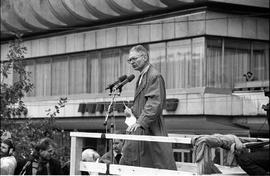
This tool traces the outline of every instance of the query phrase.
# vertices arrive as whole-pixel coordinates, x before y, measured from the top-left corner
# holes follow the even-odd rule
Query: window
[[[36,73],[35,92],[35,96],[50,96],[51,94],[51,59],[49,58],[45,58],[41,59],[38,59],[36,62]]]
[[[229,84],[228,86],[230,87],[230,84],[232,76],[230,75],[231,71],[226,69],[228,69],[231,67],[226,67],[228,63],[229,65],[231,60],[227,59],[226,62],[222,58],[222,40],[217,38],[211,38],[207,40],[206,61],[206,86],[209,87],[221,88],[223,86],[222,83],[225,82]]]
[[[87,61],[85,52],[84,54],[79,54],[70,56],[69,59],[69,94],[75,94],[82,93],[86,93],[87,73],[87,65],[86,61]]]
[[[167,47],[167,74],[165,79],[167,80],[167,89],[186,88],[188,87],[189,79],[188,81],[189,75],[190,64],[191,58],[191,41],[189,38],[188,40],[184,40],[178,41],[168,42]]]
[[[224,54],[224,59],[229,61],[231,65],[232,78],[233,84],[236,83],[244,82],[245,80],[243,76],[246,73],[251,70],[251,41],[237,40],[226,39],[224,45],[225,49]]]
[[[189,73],[188,86],[191,87],[202,87],[203,85],[205,76],[204,75],[204,57],[205,59],[204,51],[205,47],[204,42],[205,44],[205,39],[203,38],[194,38],[196,39],[192,39],[192,55],[191,59],[189,63]]]
[[[252,68],[250,69],[253,74],[254,74],[255,78],[255,80],[263,80],[261,81],[269,80],[269,45],[268,43],[258,42],[254,42],[253,45],[252,55],[251,64]]]
[[[67,57],[65,56],[57,56],[59,57],[54,57],[52,63],[52,95],[67,95],[68,91],[68,66]]]
[[[206,54],[206,87],[225,88],[233,88],[235,84],[246,82],[244,75],[248,72],[252,72],[254,76],[254,81],[264,81],[269,80],[269,45],[265,42],[258,42],[245,40],[233,39],[211,38],[207,38],[206,43],[207,43]]]
[[[99,56],[98,52],[90,52],[87,59],[87,87],[88,93],[99,93],[101,89],[100,84],[99,85],[101,70],[99,68]]]
[[[160,43],[156,44],[150,44],[149,47],[149,51],[150,63],[162,74],[165,79],[166,75],[166,48],[165,43]],[[166,83],[166,80],[165,81]]]
[[[242,83],[246,81],[243,75],[249,71],[253,73],[256,81],[269,81],[269,44],[264,42],[236,39],[226,39],[218,37],[201,37],[196,38],[157,43],[145,45],[149,50],[150,63],[163,75],[167,89],[181,89],[201,87],[228,88],[232,88],[237,84]],[[34,85],[34,90],[26,96],[45,96],[89,93],[94,94],[107,92],[105,87],[115,81],[121,76],[126,74],[128,76],[133,74],[138,78],[139,72],[132,69],[131,65],[127,63],[130,47],[122,47],[124,48],[106,49],[99,51],[89,52],[35,59],[26,61],[26,70],[32,73],[30,78]],[[132,93],[135,89],[136,79],[123,87],[123,91]]]
[[[106,86],[110,84],[116,80],[121,76],[120,65],[120,60],[119,49],[112,49],[110,50],[103,50],[101,53],[101,83],[100,81],[101,85],[102,92],[106,92],[105,91]]]

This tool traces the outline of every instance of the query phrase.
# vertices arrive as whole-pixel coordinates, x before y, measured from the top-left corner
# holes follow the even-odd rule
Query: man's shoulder
[[[1,161],[8,161],[13,162],[17,162],[16,158],[13,156],[5,156],[7,157],[3,157],[2,156]]]
[[[149,76],[153,77],[157,77],[162,76],[161,73],[153,66],[151,64],[148,70],[148,72]]]

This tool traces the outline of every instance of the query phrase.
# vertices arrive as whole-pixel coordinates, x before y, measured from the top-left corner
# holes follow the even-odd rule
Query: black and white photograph
[[[156,176],[195,176],[199,175],[226,176],[270,176],[269,131],[270,106],[269,79],[270,75],[269,60],[269,23],[270,19],[269,0],[1,0],[1,29],[1,60],[0,83],[1,87],[0,134],[0,175],[73,175]]]

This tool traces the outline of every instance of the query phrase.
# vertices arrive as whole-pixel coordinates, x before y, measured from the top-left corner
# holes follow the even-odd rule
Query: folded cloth
[[[227,150],[227,161],[228,165],[232,166],[234,162],[235,164],[235,159],[234,154],[235,150],[239,150],[243,149],[244,145],[237,136],[229,134],[227,135],[217,134],[213,134],[215,135],[200,135],[192,138],[191,142],[194,147],[195,157],[195,162],[199,165],[198,169],[199,168],[198,172],[199,174],[203,174],[218,173],[218,169],[216,168],[215,168],[214,164],[211,159],[211,155],[210,148],[215,148],[219,147],[224,149]]]

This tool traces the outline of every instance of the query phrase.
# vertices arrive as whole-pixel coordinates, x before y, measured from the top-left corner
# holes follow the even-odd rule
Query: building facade
[[[16,2],[6,1],[1,7],[1,39],[1,59],[5,60],[8,49],[8,41],[14,37],[10,33],[19,31],[23,33],[23,45],[27,47],[27,53],[25,59],[26,70],[32,73],[31,80],[34,85],[34,90],[25,97],[24,101],[28,108],[27,116],[38,119],[46,117],[46,111],[56,103],[59,97],[68,97],[68,102],[57,117],[56,125],[67,130],[90,131],[104,131],[105,127],[103,123],[107,112],[108,104],[112,99],[105,87],[113,82],[123,75],[138,74],[134,72],[127,62],[128,52],[131,47],[138,44],[143,44],[149,50],[150,62],[161,72],[165,79],[167,92],[167,106],[164,110],[164,116],[169,133],[184,134],[208,134],[219,133],[226,134],[230,133],[242,136],[269,136],[266,112],[261,108],[270,100],[264,95],[269,89],[269,12],[269,0],[249,1],[212,0],[190,1],[174,0],[168,1],[156,0],[120,1],[116,0],[106,1],[81,0],[76,2],[72,1],[30,1],[27,5],[21,1]],[[132,103],[136,80],[124,86],[121,95],[116,97],[114,116],[116,129],[125,129],[123,109],[123,101]],[[250,71],[253,75],[252,79],[246,79],[245,75]],[[3,10],[3,5],[11,7]],[[19,117],[15,120],[23,120],[24,117]],[[8,81],[13,82],[14,77]]]

